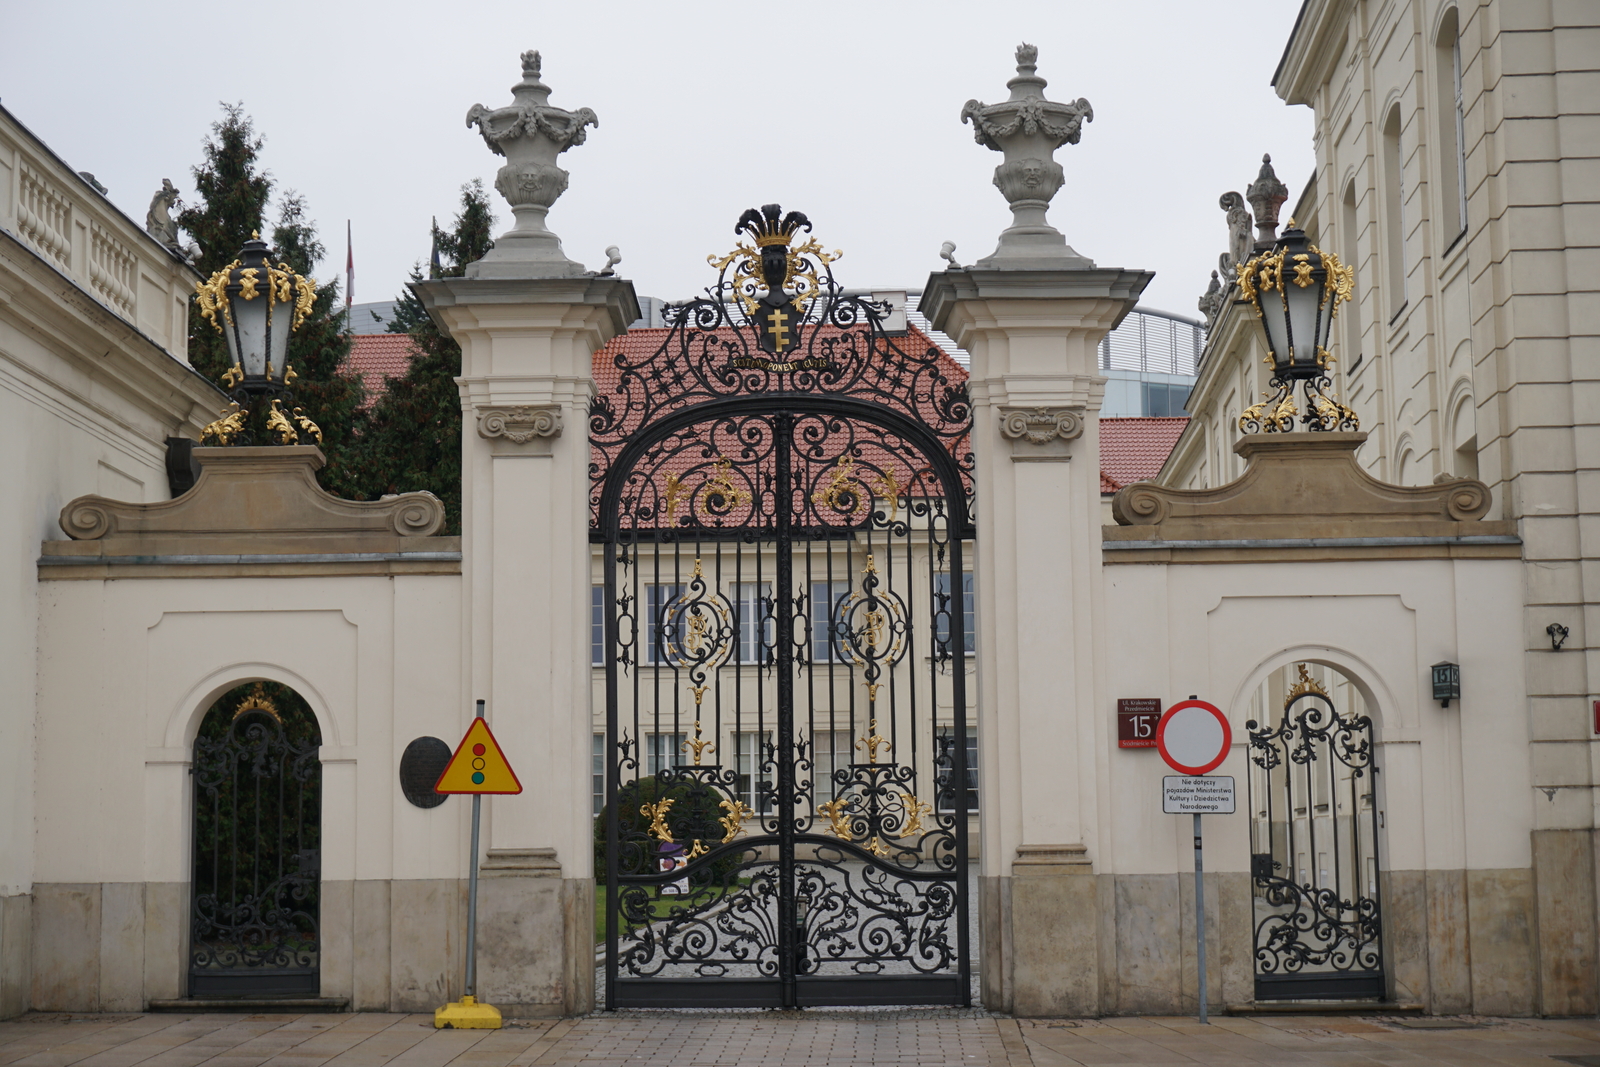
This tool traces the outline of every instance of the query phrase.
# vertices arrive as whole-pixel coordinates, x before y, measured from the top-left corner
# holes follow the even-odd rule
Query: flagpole
[[[347,339],[353,335],[352,311],[353,303],[353,244],[351,220],[347,219],[347,274],[346,297],[346,309]]]

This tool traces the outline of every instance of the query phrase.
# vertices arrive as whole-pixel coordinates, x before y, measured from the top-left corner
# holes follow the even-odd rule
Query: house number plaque
[[[1117,703],[1117,732],[1119,748],[1156,748],[1156,727],[1162,715],[1161,701],[1157,698],[1118,698]]]

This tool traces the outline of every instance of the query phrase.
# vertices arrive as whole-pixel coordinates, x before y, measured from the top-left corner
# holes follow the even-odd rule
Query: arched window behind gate
[[[215,702],[203,720],[194,745],[193,868],[190,953],[190,994],[195,997],[316,996],[320,992],[319,959],[320,788],[320,731],[310,706],[292,689],[272,682],[251,682],[231,689]]]
[[[1256,999],[1347,999],[1385,996],[1380,899],[1380,858],[1378,832],[1382,825],[1373,724],[1359,688],[1340,672],[1319,664],[1297,663],[1275,670],[1253,697],[1247,732]]]

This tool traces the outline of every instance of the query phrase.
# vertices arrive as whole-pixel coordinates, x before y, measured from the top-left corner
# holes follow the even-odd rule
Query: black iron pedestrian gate
[[[606,804],[596,832],[606,909],[606,1007],[969,1003],[967,826],[976,798],[965,687],[971,624],[970,410],[960,368],[936,347],[904,345],[884,330],[887,305],[841,292],[804,216],[772,206],[746,213],[735,231],[753,239],[716,263],[721,275],[706,297],[666,310],[671,334],[648,356],[615,358],[620,381],[592,405],[594,539],[604,546],[603,626],[606,675]]]
[[[1340,714],[1323,685],[1301,664],[1278,723],[1248,721],[1251,764],[1249,778],[1255,935],[1255,990],[1256,1000],[1382,998],[1385,994],[1379,898],[1377,771],[1371,717]]]
[[[197,997],[319,996],[320,732],[311,710],[293,690],[268,682],[237,687],[220,698],[204,718],[194,747],[194,856],[189,976],[190,994]]]

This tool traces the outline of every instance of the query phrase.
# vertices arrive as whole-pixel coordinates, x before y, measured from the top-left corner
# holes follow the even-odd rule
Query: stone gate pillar
[[[461,345],[463,606],[462,635],[466,680],[458,715],[464,733],[475,698],[487,700],[487,720],[522,780],[523,794],[486,800],[478,931],[478,996],[512,1016],[582,1013],[593,1006],[590,597],[588,405],[593,398],[592,354],[640,315],[631,282],[586,271],[563,255],[559,239],[544,226],[545,211],[566,186],[567,172],[553,165],[557,153],[579,142],[592,111],[565,112],[547,105],[549,90],[539,82],[539,53],[528,52],[513,107],[490,111],[475,105],[471,114],[492,149],[508,158],[495,183],[516,211],[517,223],[465,276],[413,283],[433,318]],[[530,110],[544,121],[521,121]]]
[[[1087,100],[1059,105],[1042,99],[1044,80],[1033,73],[1036,50],[1024,44],[1008,102],[990,106],[970,100],[961,117],[973,122],[979,143],[1007,153],[994,181],[1011,203],[1017,224],[1002,233],[996,253],[973,266],[931,275],[920,306],[925,315],[969,352],[977,499],[976,595],[981,854],[979,901],[984,1005],[1026,1016],[1099,1014],[1100,909],[1096,878],[1098,768],[1104,759],[1096,685],[1096,620],[1102,613],[1098,417],[1105,381],[1098,373],[1098,343],[1135,304],[1151,273],[1097,268],[1045,222],[1045,206],[1064,181],[1062,169],[1049,155],[1063,143],[1076,143],[1082,122],[1093,118]]]

